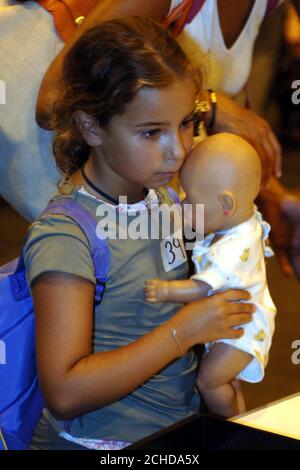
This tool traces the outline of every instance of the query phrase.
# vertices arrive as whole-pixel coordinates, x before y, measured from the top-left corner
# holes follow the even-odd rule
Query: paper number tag
[[[172,270],[179,266],[187,261],[187,257],[182,239],[177,238],[172,235],[165,239],[160,244],[161,250],[161,254],[165,271],[167,272]]]

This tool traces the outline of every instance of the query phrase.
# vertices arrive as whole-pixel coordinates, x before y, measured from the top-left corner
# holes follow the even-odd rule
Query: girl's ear
[[[103,142],[102,141],[102,129],[99,125],[96,119],[90,116],[82,111],[77,111],[75,115],[75,120],[79,130],[83,138],[90,147],[96,147],[100,146]]]
[[[229,191],[223,191],[218,194],[218,199],[222,207],[222,209],[224,213],[224,215],[228,216],[232,216],[236,212],[237,206],[237,200],[235,194]]]

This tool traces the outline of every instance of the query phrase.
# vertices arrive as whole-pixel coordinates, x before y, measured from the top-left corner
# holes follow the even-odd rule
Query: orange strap
[[[175,37],[179,35],[183,29],[187,21],[190,12],[194,2],[194,0],[184,0],[176,7],[175,7],[165,19],[162,24],[167,28],[171,29],[172,35]]]
[[[37,1],[39,4],[53,15],[55,27],[63,41],[66,42],[70,39],[75,32],[78,26],[100,0],[43,0]]]

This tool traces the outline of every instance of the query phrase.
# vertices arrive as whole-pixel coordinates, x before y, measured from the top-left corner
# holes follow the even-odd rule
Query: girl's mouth
[[[155,174],[160,177],[171,178],[177,173],[175,172],[162,172]]]

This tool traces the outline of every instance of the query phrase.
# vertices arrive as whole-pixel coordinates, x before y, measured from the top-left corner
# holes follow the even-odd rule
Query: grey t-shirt
[[[131,240],[119,240],[109,239],[110,261],[108,278],[101,304],[96,306],[93,339],[93,352],[112,350],[128,344],[144,335],[173,316],[181,305],[175,303],[153,304],[147,303],[144,298],[144,281],[150,278],[159,278],[171,280],[187,278],[187,262],[168,272],[164,268],[161,255],[161,239]],[[195,388],[197,362],[194,353],[191,351],[182,358],[172,363],[130,394],[118,401],[81,417],[73,422],[70,432],[73,436],[94,439],[112,439],[128,441],[135,441],[198,411],[199,405],[199,398]],[[72,220],[60,215],[50,215],[41,221],[33,224],[25,249],[25,263],[30,284],[40,274],[47,271],[57,271],[75,274],[94,282],[94,270],[87,240],[79,227]],[[69,196],[76,199],[95,215],[100,201],[77,190]],[[64,424],[51,418],[53,424],[59,432]],[[128,214],[128,224],[138,215]]]

